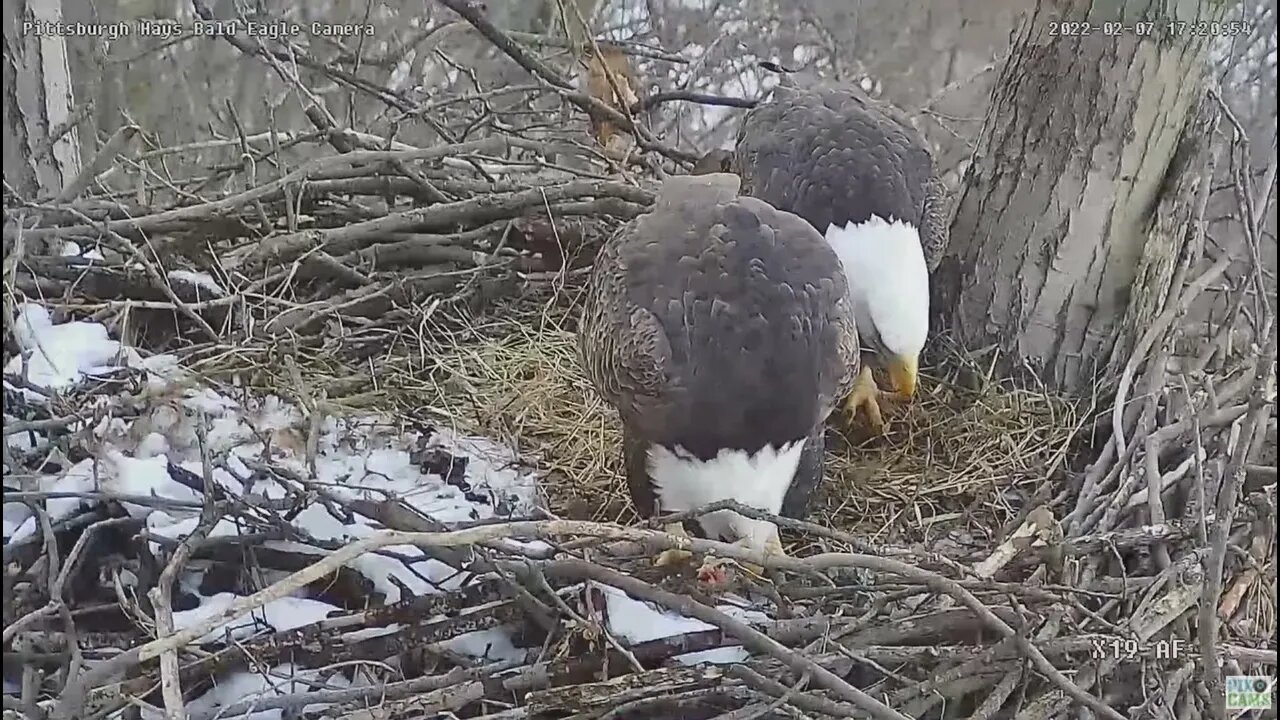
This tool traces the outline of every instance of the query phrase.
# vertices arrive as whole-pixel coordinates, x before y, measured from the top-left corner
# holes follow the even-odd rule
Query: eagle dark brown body
[[[765,511],[801,515],[822,473],[823,423],[846,391],[858,366],[857,335],[839,262],[821,235],[802,219],[754,198],[738,197],[736,176],[714,174],[668,178],[652,211],[632,221],[605,244],[593,269],[579,339],[582,359],[593,385],[618,412],[623,426],[625,465],[632,497],[642,516],[693,508],[673,507],[706,488],[690,488],[702,479],[727,491],[722,497],[750,500],[755,484],[767,482],[775,451],[794,446],[800,460],[781,486],[787,497]],[[766,469],[729,472],[728,467]]]

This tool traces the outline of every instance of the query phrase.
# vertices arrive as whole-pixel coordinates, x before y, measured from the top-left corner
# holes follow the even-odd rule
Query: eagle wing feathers
[[[830,224],[862,223],[873,213],[912,223],[920,233],[927,263],[932,270],[940,259],[947,237],[943,187],[936,174],[932,155],[922,137],[896,108],[872,100],[854,88],[800,90],[788,88],[786,92],[749,110],[740,126],[732,166],[743,178],[743,193],[763,199],[780,209],[796,213],[824,232]]]
[[[590,380],[607,402],[616,407],[624,425],[624,448],[633,497],[642,512],[652,512],[652,491],[643,475],[643,451],[651,444],[680,447],[700,458],[714,457],[720,449],[758,449],[769,443],[776,448],[811,435],[846,393],[858,371],[858,338],[845,277],[832,248],[808,222],[752,197],[738,197],[735,176],[714,174],[691,179],[670,178],[653,209],[624,226],[604,244],[591,274],[579,337],[580,354]]]

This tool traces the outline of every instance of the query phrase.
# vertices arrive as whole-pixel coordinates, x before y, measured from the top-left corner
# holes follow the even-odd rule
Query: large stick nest
[[[6,544],[5,649],[26,668],[5,691],[6,712],[66,718],[147,705],[146,713],[202,698],[190,718],[212,718],[208,690],[244,668],[287,667],[312,679],[263,700],[225,699],[223,718],[259,707],[351,718],[377,704],[391,717],[586,718],[1065,717],[1079,705],[1107,718],[1198,715],[1209,703],[1197,675],[1210,655],[1234,674],[1275,670],[1275,480],[1257,451],[1274,432],[1274,345],[1231,354],[1223,343],[1170,372],[1182,301],[1191,302],[1218,265],[1210,266],[1146,332],[1154,357],[1135,357],[1121,385],[1120,440],[1110,412],[990,377],[990,358],[972,358],[939,338],[917,399],[888,408],[885,437],[832,427],[825,484],[806,522],[779,520],[794,559],[768,558],[708,540],[687,541],[636,523],[619,472],[618,422],[590,389],[576,360],[573,326],[585,272],[602,240],[651,203],[655,168],[692,155],[661,145],[614,108],[608,116],[639,139],[634,158],[582,153],[566,168],[567,147],[503,136],[417,148],[327,126],[311,136],[264,133],[208,143],[217,156],[181,194],[153,188],[146,203],[130,203],[105,179],[56,202],[5,200],[5,310],[11,329],[19,300],[39,301],[59,317],[98,321],[145,355],[168,351],[189,371],[179,385],[157,391],[135,365],[120,361],[99,382],[53,393],[6,369],[6,417],[35,442],[5,444],[5,480],[42,521],[27,540]],[[448,484],[466,449],[397,445],[468,434],[505,442],[542,481],[537,509],[495,503],[480,523],[436,518],[410,495],[352,493],[359,477],[321,478],[319,457],[345,446],[396,447]],[[83,510],[47,523],[59,493],[29,478],[50,475],[49,446],[69,463],[104,454],[109,441],[133,453],[162,425],[197,458],[182,478],[201,495],[191,504],[94,493]],[[209,387],[253,410],[261,456],[239,460],[281,497],[236,496],[210,481],[233,454],[210,439],[210,419],[187,404]],[[395,603],[352,568],[357,557],[402,558],[410,545],[452,570],[448,582]],[[297,629],[269,631],[200,650],[193,642],[232,618],[298,598],[324,599],[343,613]],[[229,611],[173,631],[173,579],[197,564],[207,591],[236,594]],[[657,639],[623,629],[628,596],[705,622]],[[679,546],[738,562],[713,581],[650,567],[654,551]],[[315,509],[336,518],[363,518],[387,530],[351,543],[307,534],[294,520]],[[497,662],[448,643],[489,628],[509,628],[519,651]],[[150,506],[193,518],[184,533],[166,535],[125,511]],[[745,645],[751,657],[723,666],[686,666],[676,655]],[[147,178],[151,162],[183,149],[157,148],[147,157],[106,161]],[[244,182],[248,166],[272,159],[290,170],[267,182]],[[548,80],[552,95],[599,113],[598,102]],[[380,684],[356,687],[346,666],[371,666]],[[390,428],[377,435],[351,429],[371,415]],[[497,31],[461,2],[457,11],[487,33]],[[727,606],[731,596],[749,598],[754,620]],[[31,349],[7,333],[6,360]],[[1205,269],[1188,260],[1188,278]]]

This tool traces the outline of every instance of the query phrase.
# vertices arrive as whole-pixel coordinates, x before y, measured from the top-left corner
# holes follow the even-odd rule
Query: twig
[[[54,199],[53,203],[69,203],[80,195],[90,184],[129,144],[141,131],[141,128],[133,124],[127,124],[117,129],[92,159],[63,189]]]
[[[934,589],[956,598],[963,605],[974,611],[988,627],[1013,640],[1034,665],[1068,695],[1112,720],[1123,718],[1099,699],[1083,691],[1051,664],[1043,653],[957,583],[929,571],[895,560],[855,554],[825,553],[802,560],[776,556],[725,543],[674,536],[666,533],[587,522],[554,520],[501,523],[441,533],[411,533],[384,530],[347,545],[315,563],[250,596],[241,599],[193,626],[134,648],[97,665],[70,683],[53,717],[70,719],[68,697],[76,697],[94,682],[135,663],[158,657],[161,652],[186,645],[221,625],[234,620],[271,601],[284,596],[327,575],[361,554],[390,545],[409,544],[425,547],[459,547],[486,543],[508,538],[546,538],[564,535],[578,535],[643,543],[660,548],[675,548],[714,555],[769,568],[805,573],[839,567],[857,567],[890,573],[922,582]],[[511,568],[519,573],[522,564]]]
[[[1224,256],[1203,273],[1190,282],[1180,294],[1178,300],[1158,316],[1143,334],[1123,370],[1116,391],[1116,398],[1112,408],[1112,431],[1117,454],[1123,456],[1127,449],[1123,425],[1123,414],[1127,401],[1128,390],[1138,366],[1145,360],[1148,352],[1157,339],[1161,337],[1172,323],[1189,309],[1196,298],[1230,266],[1231,258]]]
[[[478,679],[511,669],[518,664],[513,661],[502,661],[475,668],[456,668],[442,675],[429,676],[365,687],[336,690],[322,690],[244,700],[223,706],[189,714],[188,720],[216,720],[220,718],[233,718],[249,713],[260,713],[270,710],[299,710],[312,704],[343,704],[357,702],[394,701],[423,693],[459,687]]]
[[[50,598],[45,606],[26,615],[4,628],[1,640],[6,644],[10,643],[14,635],[43,617],[58,613],[65,603],[64,596],[66,585],[73,572],[77,569],[87,549],[92,547],[92,540],[99,531],[115,526],[136,522],[131,518],[108,518],[91,523],[79,537],[68,554],[65,563],[59,563],[51,525],[46,534],[46,554],[49,564],[50,584],[48,589]],[[47,523],[47,517],[41,509],[36,516],[43,517]]]
[[[1008,673],[991,691],[971,716],[969,720],[989,720],[996,715],[1004,704],[1012,694],[1022,679],[1022,671],[1020,667],[1017,671]]]
[[[1197,617],[1200,651],[1204,658],[1205,684],[1214,700],[1209,709],[1212,717],[1225,718],[1225,692],[1223,688],[1222,672],[1218,657],[1218,632],[1219,622],[1217,611],[1223,585],[1223,577],[1227,547],[1245,473],[1246,461],[1254,428],[1265,421],[1271,404],[1267,399],[1269,389],[1274,387],[1277,338],[1268,328],[1270,335],[1256,365],[1250,400],[1251,409],[1241,427],[1242,440],[1237,446],[1228,463],[1215,505],[1215,520],[1209,532],[1210,550],[1206,566],[1206,580]]]
[[[385,150],[375,151],[365,150],[313,159],[275,181],[208,203],[179,208],[134,218],[101,221],[101,223],[30,229],[24,232],[33,239],[91,234],[98,230],[118,232],[155,231],[217,217],[279,192],[284,188],[304,181],[314,173],[332,168],[393,161],[428,161],[450,156],[471,153],[499,153],[510,147],[542,147],[541,144],[516,138],[492,137],[456,144],[417,149],[410,151]],[[7,238],[12,231],[7,225],[3,231]]]
[[[658,603],[683,615],[690,616],[721,628],[743,642],[748,649],[777,658],[799,675],[810,673],[815,681],[872,716],[884,720],[909,720],[904,716],[850,685],[838,676],[806,657],[784,646],[743,622],[687,596],[677,595],[601,566],[580,561],[564,561],[556,564],[555,573],[582,579],[596,580],[615,587],[634,597]]]
[[[631,108],[632,112],[641,112],[652,108],[664,103],[680,101],[711,106],[730,107],[748,109],[755,107],[760,101],[755,99],[731,97],[681,90],[675,90],[654,93],[643,98]]]
[[[204,505],[196,528],[180,542],[160,576],[156,585],[147,593],[154,611],[157,639],[162,639],[174,632],[172,609],[172,589],[196,546],[204,540],[222,518],[222,513],[214,491],[215,487],[206,440],[206,426],[202,415],[197,422],[196,431],[201,450],[204,487]],[[160,655],[161,690],[164,703],[166,720],[186,720],[187,716],[179,676],[179,659],[176,647]]]
[[[441,4],[453,11],[475,27],[477,31],[518,64],[549,85],[564,98],[586,112],[600,114],[636,136],[639,146],[645,149],[653,150],[673,159],[691,163],[699,158],[696,154],[680,150],[658,142],[649,132],[613,107],[587,94],[574,91],[571,83],[557,72],[529,53],[509,36],[490,22],[479,9],[467,0],[436,0]]]

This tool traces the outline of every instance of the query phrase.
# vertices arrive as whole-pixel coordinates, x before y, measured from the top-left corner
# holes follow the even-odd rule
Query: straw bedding
[[[1061,467],[1079,422],[1071,404],[1050,395],[1004,387],[972,372],[957,354],[944,354],[944,361],[925,371],[920,393],[909,403],[884,401],[887,434],[873,438],[863,427],[836,420],[830,422],[826,480],[810,512],[815,522],[879,539],[893,531],[919,541],[935,526],[965,519],[994,530],[1009,518],[1015,496],[1030,497],[1039,482]],[[575,309],[552,305],[506,311],[469,323],[463,332],[440,333],[448,338],[440,352],[413,360],[398,373],[405,403],[419,402],[455,422],[510,442],[549,473],[545,488],[550,511],[567,518],[628,523],[635,520],[620,470],[620,435],[616,415],[592,390],[578,363],[575,337],[570,328]]]

